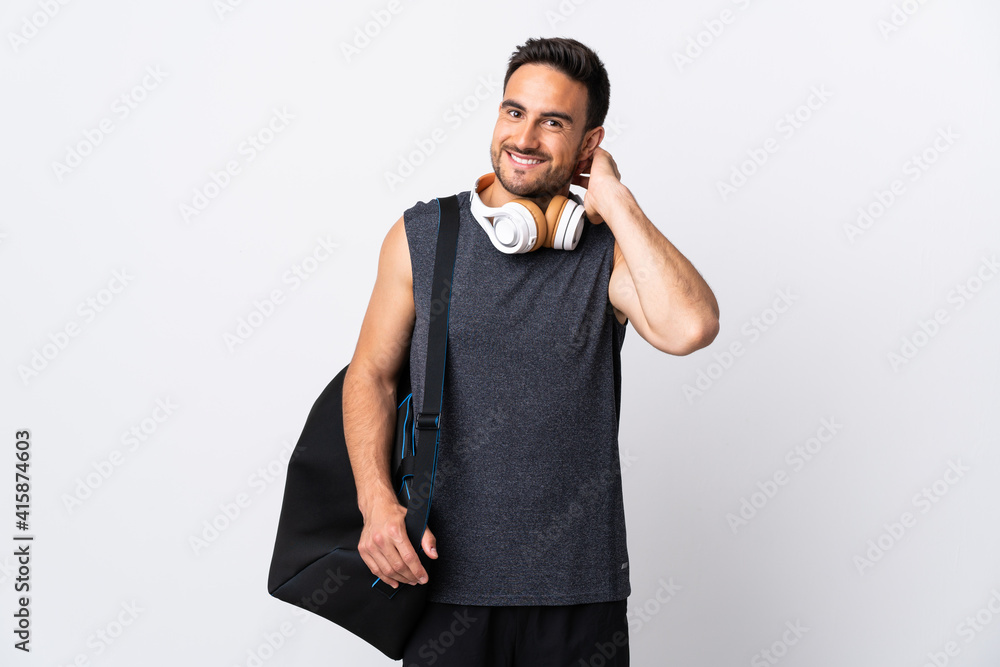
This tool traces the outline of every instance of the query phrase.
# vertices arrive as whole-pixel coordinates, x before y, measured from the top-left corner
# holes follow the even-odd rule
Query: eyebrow
[[[541,116],[559,118],[571,123],[573,122],[573,118],[569,114],[558,111],[547,111],[540,114]],[[523,105],[516,101],[511,99],[507,99],[502,102],[501,106],[505,108],[510,107],[526,112],[527,110]]]

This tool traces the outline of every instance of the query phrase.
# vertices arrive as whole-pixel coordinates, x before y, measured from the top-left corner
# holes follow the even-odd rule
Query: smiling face
[[[491,188],[492,206],[499,206],[516,197],[540,200],[539,205],[546,205],[553,195],[565,194],[581,160],[591,156],[602,135],[602,129],[595,128],[584,134],[588,99],[586,86],[551,67],[540,64],[527,64],[519,67],[509,78],[494,130],[490,151],[493,168],[499,184],[506,193],[496,191],[496,181]]]

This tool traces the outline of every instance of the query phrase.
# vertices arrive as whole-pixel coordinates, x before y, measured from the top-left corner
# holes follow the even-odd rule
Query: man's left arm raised
[[[589,177],[579,176],[574,182],[588,188],[584,202],[589,220],[609,224],[615,238],[614,264],[609,284],[609,299],[616,312],[628,318],[641,336],[657,349],[673,355],[687,355],[710,344],[719,332],[719,308],[714,293],[696,269],[644,214],[629,189],[621,183],[617,167],[607,150],[597,147],[589,165]]]

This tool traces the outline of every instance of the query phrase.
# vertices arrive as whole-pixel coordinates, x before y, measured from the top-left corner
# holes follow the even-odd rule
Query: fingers
[[[373,551],[363,552],[359,549],[363,559],[371,571],[383,581],[394,588],[398,587],[398,581],[387,573],[394,571],[386,557],[379,551]]]
[[[402,563],[397,562],[396,573],[401,576],[401,580],[413,585],[420,583],[426,583],[427,579],[427,574],[421,563],[417,554],[404,531],[401,539],[395,543],[399,555],[402,559]]]
[[[359,553],[370,570],[384,582],[396,589],[401,582],[411,584],[426,583],[428,576],[407,536],[405,525],[405,510],[400,506],[401,512],[396,512],[364,526],[358,548]]]
[[[425,532],[422,541],[422,547],[425,553],[430,557],[436,559],[438,556],[436,549],[436,539],[429,528],[425,528]]]
[[[376,550],[369,551],[367,557],[362,553],[362,558],[374,574],[394,588],[398,587],[399,583],[406,583],[412,585],[419,583],[426,583],[427,579],[426,572],[420,563],[419,558],[413,548],[407,544],[400,544],[397,548],[393,546],[382,551]]]

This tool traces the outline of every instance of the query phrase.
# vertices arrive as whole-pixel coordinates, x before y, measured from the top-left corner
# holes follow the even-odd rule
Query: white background
[[[0,310],[2,317],[0,500],[0,663],[16,665],[381,665],[384,656],[340,628],[268,596],[265,587],[284,479],[283,461],[320,389],[350,360],[373,284],[380,244],[391,224],[412,204],[467,189],[489,168],[488,147],[507,58],[528,36],[573,36],[599,51],[613,82],[606,146],[650,219],[701,271],[719,298],[722,329],[713,345],[684,358],[661,354],[629,328],[624,347],[621,445],[631,567],[631,648],[633,665],[920,666],[933,663],[985,667],[1000,659],[1000,580],[998,435],[1000,283],[991,267],[1000,250],[997,156],[1000,136],[1000,7],[987,0],[809,3],[785,0],[696,3],[423,2],[334,4],[244,2],[224,12],[213,1],[152,3],[11,0],[0,9],[2,94],[0,145]],[[14,651],[14,432],[31,429],[32,653]],[[282,298],[267,318],[251,314],[276,289]],[[230,160],[240,169],[223,188],[210,185]],[[258,325],[237,345],[226,342],[248,318]],[[285,280],[296,265],[315,269],[303,283]],[[182,215],[198,193],[209,195],[196,215]],[[237,518],[224,517],[242,493],[248,499]],[[269,141],[250,158],[247,137]],[[852,232],[862,207],[875,215]],[[812,445],[809,461],[788,452]],[[123,439],[135,427],[144,440]]]

